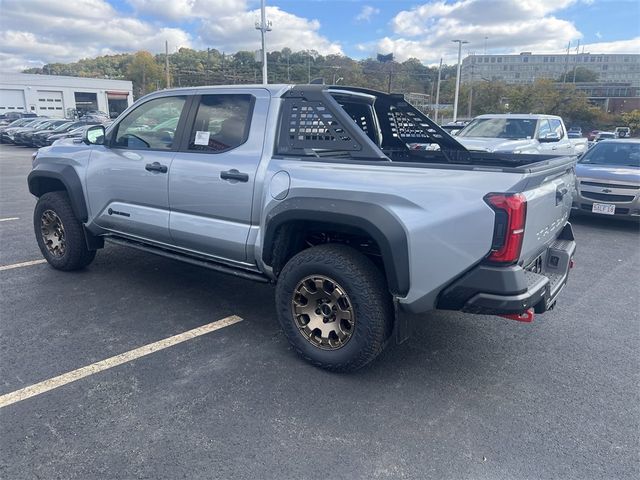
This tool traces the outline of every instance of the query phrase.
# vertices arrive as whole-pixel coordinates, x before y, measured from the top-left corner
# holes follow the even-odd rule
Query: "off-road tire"
[[[325,369],[344,372],[357,370],[370,362],[380,354],[392,328],[394,315],[392,301],[384,275],[366,256],[348,246],[336,244],[325,244],[304,250],[297,254],[286,263],[278,279],[276,291],[276,302],[278,317],[284,332],[293,348],[306,360],[314,365]],[[350,338],[345,344],[336,349],[326,350],[315,345],[305,337],[297,325],[292,305],[292,299],[297,287],[302,280],[315,275],[331,278],[337,282],[347,294],[353,309],[355,320]]]
[[[82,224],[76,217],[71,206],[67,193],[63,191],[52,191],[44,194],[39,198],[34,211],[34,230],[38,245],[43,256],[53,268],[64,271],[71,271],[84,268],[94,260],[97,251],[88,249]],[[61,221],[64,231],[65,250],[63,254],[58,256],[49,251],[42,234],[42,220],[43,214],[48,211],[52,211]]]

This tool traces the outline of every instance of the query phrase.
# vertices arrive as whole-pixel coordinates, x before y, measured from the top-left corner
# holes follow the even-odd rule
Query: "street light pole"
[[[458,60],[457,69],[456,84],[454,100],[453,122],[456,122],[457,120],[458,100],[459,96],[461,69],[461,54],[462,44],[466,44],[470,42],[462,40],[453,40],[454,43],[458,43]]]

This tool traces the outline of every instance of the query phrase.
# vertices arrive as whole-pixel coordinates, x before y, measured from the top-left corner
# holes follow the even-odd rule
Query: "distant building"
[[[599,107],[603,110],[614,114],[626,112],[640,108],[640,86],[632,86],[631,83],[610,83],[588,82],[576,83],[576,89],[585,93],[589,99],[591,103]]]
[[[9,112],[29,112],[44,116],[60,118],[71,117],[77,112],[96,110],[102,111],[112,114],[118,114],[133,103],[132,86],[132,81],[49,75],[44,75],[13,73],[1,73],[0,78],[0,115]]]
[[[589,69],[596,74],[598,83],[626,83],[636,87],[640,87],[640,54],[593,54],[589,53],[579,54],[534,54],[527,52],[514,55],[469,55],[462,61],[462,82],[487,80],[492,81],[501,81],[511,84],[527,84],[541,78],[556,80],[563,78],[566,72],[566,82],[573,82],[572,74],[574,67]]]

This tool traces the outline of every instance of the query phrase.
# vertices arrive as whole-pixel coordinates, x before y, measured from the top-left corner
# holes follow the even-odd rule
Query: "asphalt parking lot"
[[[40,263],[6,269],[1,267],[41,259],[33,234],[31,215],[35,200],[25,188],[32,150],[0,144],[0,396],[236,314],[244,320],[0,408],[0,479],[180,478],[289,478],[584,479],[639,478],[640,414],[640,319],[639,310],[640,248],[638,225],[601,218],[580,218],[573,220],[578,242],[576,266],[557,308],[527,325],[499,318],[440,312],[424,316],[408,343],[388,349],[374,364],[352,375],[331,374],[307,365],[295,355],[278,329],[271,286],[253,283],[109,244],[84,272],[62,273]]]

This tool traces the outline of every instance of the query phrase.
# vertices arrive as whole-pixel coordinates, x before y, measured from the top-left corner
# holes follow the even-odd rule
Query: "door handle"
[[[222,171],[220,174],[220,178],[224,180],[233,180],[241,182],[248,182],[249,178],[249,174],[240,172],[236,169],[232,169],[228,171]]]
[[[158,162],[152,162],[154,163],[146,164],[145,169],[148,171],[152,172],[167,173],[168,169],[166,165],[162,165]]]
[[[568,194],[569,191],[567,187],[563,184],[557,187],[556,194],[556,205],[563,201],[564,197]]]

